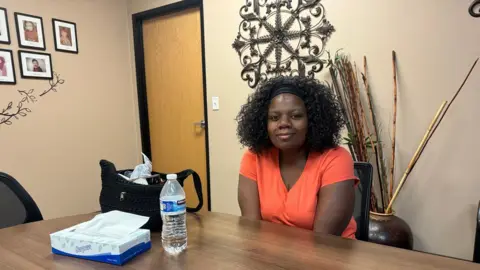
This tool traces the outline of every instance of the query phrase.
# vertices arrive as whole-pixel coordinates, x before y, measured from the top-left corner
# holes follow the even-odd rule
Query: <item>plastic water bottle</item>
[[[177,174],[169,174],[167,177],[167,181],[162,190],[160,196],[161,215],[163,223],[162,232],[162,244],[165,251],[170,254],[175,255],[180,253],[187,248],[186,212],[185,192],[177,180]]]

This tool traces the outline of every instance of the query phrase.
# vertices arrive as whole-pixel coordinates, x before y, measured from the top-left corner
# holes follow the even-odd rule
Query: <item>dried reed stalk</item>
[[[354,114],[356,118],[357,127],[357,138],[359,145],[361,149],[362,157],[362,161],[368,161],[368,157],[367,148],[365,141],[366,136],[364,131],[365,123],[363,123],[363,119],[361,113],[361,105],[359,97],[357,94],[359,92],[358,85],[358,81],[355,74],[354,68],[350,61],[349,63],[348,70],[350,74],[351,86],[351,95],[355,108],[354,106],[355,111]]]
[[[329,71],[332,79],[334,92],[338,100],[339,100],[339,104],[345,119],[348,132],[351,132],[351,127],[350,122],[347,115],[347,111],[345,107],[345,98],[342,93],[341,94],[339,83],[338,85],[337,70],[336,72],[333,66],[329,68]]]
[[[416,161],[421,153],[421,151],[426,145],[428,143],[427,138],[431,137],[432,130],[434,126],[437,122],[439,118],[447,103],[447,101],[444,101],[439,108],[435,116],[431,122],[428,128],[410,161],[408,166],[403,175],[399,184],[396,189],[394,194],[392,197],[386,210],[386,213],[390,213],[392,206],[405,182],[408,177],[414,166]]]
[[[351,129],[352,135],[356,133],[355,127],[353,124],[353,118],[351,110],[352,107],[348,98],[348,93],[347,89],[348,87],[348,83],[346,79],[345,70],[344,65],[343,67],[342,59],[340,59],[336,61],[336,65],[343,87],[342,101],[345,103],[344,106],[346,113],[348,122],[351,123]]]
[[[337,64],[339,68],[340,73],[344,86],[344,93],[345,97],[346,105],[352,126],[352,133],[350,134],[352,138],[352,144],[356,154],[358,161],[365,161],[365,157],[364,153],[363,148],[359,139],[362,129],[362,127],[359,121],[357,106],[356,102],[352,93],[353,84],[351,74],[351,70],[349,62],[345,57],[342,57]]]
[[[394,91],[393,92],[394,101],[393,110],[392,141],[392,150],[391,161],[390,174],[389,191],[389,195],[392,199],[394,181],[395,159],[395,154],[396,132],[396,128],[397,106],[397,72],[396,55],[395,51],[392,51],[393,74]]]
[[[430,135],[427,139],[427,144],[437,129],[443,119],[448,111],[450,107],[455,100],[458,95],[461,91],[469,78],[476,65],[479,60],[479,58],[477,58],[475,62],[473,64],[464,80],[461,85],[452,98],[448,104],[445,110],[441,116],[439,120],[433,129]],[[421,150],[417,159],[416,161],[415,159],[414,166],[418,160],[418,159],[423,152],[425,147],[425,145]]]
[[[338,102],[341,108],[343,116],[346,122],[347,131],[350,135],[352,132],[352,128],[349,120],[347,114],[345,106],[345,101],[343,96],[340,91],[340,87],[338,83],[337,73],[334,68],[332,63],[332,65],[329,69],[330,73],[332,79],[334,92],[339,102]],[[348,144],[348,145],[350,152],[355,160],[357,160],[355,153],[351,144]]]
[[[374,145],[371,134],[365,114],[361,100],[360,95],[360,90],[357,83],[356,92],[356,97],[358,101],[359,105],[360,114],[363,122],[363,126],[365,129],[367,137],[364,136],[364,141],[368,138],[372,148],[373,150],[373,145]],[[358,80],[357,75],[355,75],[355,79]],[[365,148],[367,148],[367,147],[365,143]],[[355,69],[356,71],[356,67],[355,65]]]
[[[356,64],[352,64],[346,57],[344,60],[344,65],[346,68],[347,76],[349,83],[349,92],[350,102],[352,105],[352,113],[354,121],[356,128],[356,133],[354,137],[358,146],[360,155],[361,157],[361,161],[367,162],[369,158],[367,146],[367,136],[370,136],[370,134],[360,96],[360,91],[359,80],[358,80]],[[371,205],[371,209],[374,211],[378,211],[378,201],[376,197],[375,193],[371,193],[370,199]]]
[[[374,147],[374,143],[372,138],[372,134],[370,130],[364,110],[361,100],[360,91],[358,80],[358,77],[356,64],[354,64],[355,71],[356,93],[356,99],[357,97],[360,113],[363,123],[362,123],[368,137],[365,137],[362,138],[364,142],[368,139],[375,156],[376,156],[376,151]],[[375,194],[373,193],[372,192],[371,199],[371,205],[372,211],[377,212],[378,212],[378,201]],[[367,159],[364,161],[368,161],[368,156],[367,147],[365,143],[365,152],[367,155]],[[381,197],[382,205],[382,212],[384,207],[383,196]]]
[[[380,194],[382,204],[381,211],[383,212],[387,203],[384,202],[388,202],[387,197],[384,191],[386,190],[384,179],[385,172],[383,171],[385,170],[382,147],[377,147],[377,145],[380,141],[379,137],[378,132],[377,124],[375,115],[373,111],[373,103],[370,91],[369,80],[368,82],[367,59],[364,55],[363,62],[364,72],[362,76],[367,97],[369,110],[370,114],[370,117],[372,121],[376,143],[374,144],[371,138],[372,137],[370,134],[370,140],[375,157],[376,164],[379,184]]]
[[[368,137],[370,137],[370,143],[373,147],[373,142],[371,138],[366,116],[362,104],[360,96],[360,87],[357,73],[356,65],[351,62],[348,57],[343,56],[339,57],[336,57],[335,64],[338,75],[343,86],[342,91],[337,91],[337,96],[343,96],[342,100],[348,120],[352,124],[349,133],[352,147],[357,161],[368,161],[369,157],[367,146]],[[370,203],[372,211],[378,211],[377,199],[375,193],[372,192],[370,198]]]

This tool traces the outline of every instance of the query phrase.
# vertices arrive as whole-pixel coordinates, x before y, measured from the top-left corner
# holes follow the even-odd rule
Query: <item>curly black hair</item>
[[[294,86],[303,93],[305,106],[307,111],[308,127],[306,142],[307,151],[322,152],[328,149],[336,147],[339,143],[340,133],[345,123],[344,117],[337,101],[329,87],[315,79],[306,77],[295,76],[291,77],[280,76],[266,81],[258,87],[254,93],[249,96],[247,103],[242,106],[239,113],[235,119],[238,123],[237,130],[237,135],[241,144],[256,153],[259,154],[273,146],[269,138],[267,130],[268,112],[269,106],[271,101],[270,96],[272,92],[282,86]]]

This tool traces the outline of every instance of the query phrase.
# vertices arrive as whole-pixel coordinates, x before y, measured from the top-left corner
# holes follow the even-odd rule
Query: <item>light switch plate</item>
[[[212,97],[212,107],[214,111],[218,111],[219,109],[219,97]]]

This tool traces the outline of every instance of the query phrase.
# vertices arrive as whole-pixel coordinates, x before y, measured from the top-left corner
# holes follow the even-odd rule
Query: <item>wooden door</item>
[[[194,8],[184,11],[167,15],[144,21],[143,28],[143,37],[148,110],[153,169],[160,172],[178,172],[185,169],[193,169],[198,173],[202,181],[204,200],[202,211],[208,211],[206,144],[204,128],[195,123],[205,120],[202,60],[200,8]],[[186,182],[185,189],[188,207],[195,207],[198,201],[192,180],[189,178]]]

